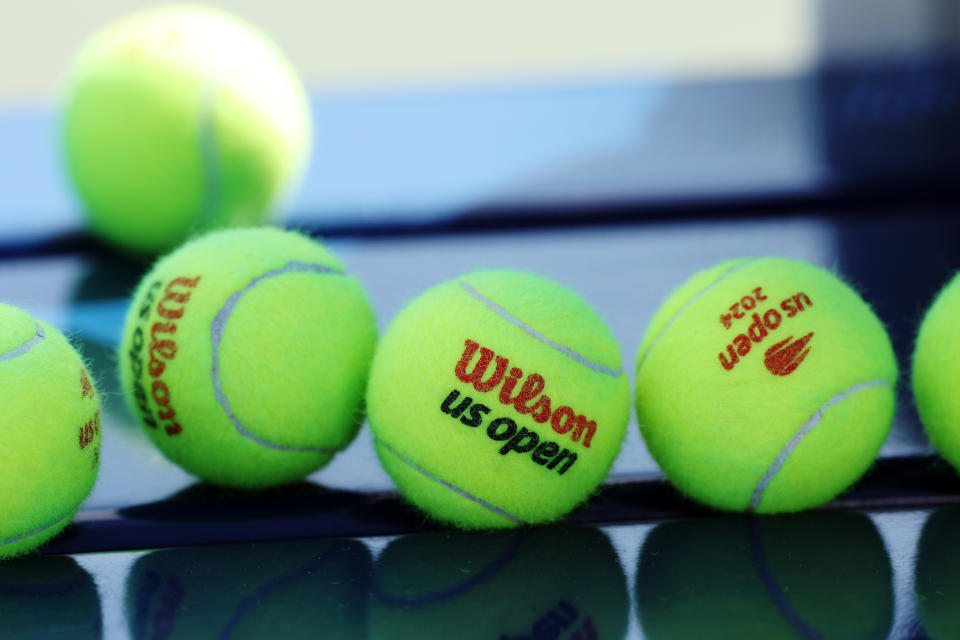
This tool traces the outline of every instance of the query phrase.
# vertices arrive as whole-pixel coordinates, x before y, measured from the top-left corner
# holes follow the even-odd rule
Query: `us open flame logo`
[[[729,307],[729,311],[720,313],[720,321],[725,330],[739,331],[718,355],[719,363],[724,370],[731,371],[759,345],[793,325],[797,317],[805,316],[814,305],[810,295],[802,291],[770,304],[762,286],[756,286]],[[812,348],[808,345],[814,334],[810,332],[796,340],[796,326],[791,334],[765,350],[763,360],[765,368],[774,376],[786,376],[795,371],[807,356]]]
[[[811,332],[801,338],[796,340],[791,336],[769,348],[765,353],[764,363],[768,371],[774,375],[785,376],[795,371],[811,350],[807,345],[815,333]]]

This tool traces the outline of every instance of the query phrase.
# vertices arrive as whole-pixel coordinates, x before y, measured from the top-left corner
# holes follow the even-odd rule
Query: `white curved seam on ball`
[[[214,78],[210,78],[204,85],[199,101],[198,129],[197,136],[201,172],[204,190],[198,215],[201,226],[209,226],[214,222],[216,214],[222,202],[223,186],[222,168],[219,161],[215,117],[218,83]]]
[[[653,350],[661,338],[678,318],[695,302],[705,294],[716,286],[730,275],[738,270],[756,262],[758,259],[749,259],[732,266],[719,276],[712,282],[701,290],[689,300],[673,315],[656,336],[651,343],[644,354],[642,359],[635,369],[638,374],[645,363],[648,356]]]
[[[611,377],[620,377],[623,373],[621,368],[615,369],[585,357],[571,348],[556,342],[524,322],[501,306],[481,293],[467,282],[459,281],[460,286],[470,295],[496,314],[522,330],[530,336],[592,370]]]
[[[283,267],[265,272],[254,278],[243,288],[233,293],[216,315],[211,324],[211,335],[212,357],[211,376],[217,402],[225,412],[239,434],[263,447],[279,451],[330,454],[336,453],[340,449],[332,447],[298,447],[281,445],[262,439],[245,428],[233,411],[227,398],[220,380],[219,361],[219,350],[227,322],[242,297],[248,292],[266,279],[290,273],[316,273],[324,275],[343,275],[342,272],[329,266],[298,261],[291,261]]]
[[[0,362],[11,360],[24,354],[45,339],[45,334],[41,325],[35,322],[36,334],[22,344],[15,348],[0,355]]]
[[[70,517],[73,512],[71,511],[66,514],[49,523],[42,526],[34,530],[14,537],[9,539],[0,541],[0,547],[16,543],[35,536],[59,524]]]
[[[486,501],[447,481],[432,474],[415,463],[402,455],[390,445],[382,440],[378,439],[377,442],[405,464],[428,479],[433,481],[450,490],[464,498],[494,513],[519,524],[529,524],[522,519]]]
[[[757,511],[768,486],[780,471],[788,458],[799,445],[805,436],[818,426],[826,412],[833,407],[859,392],[875,388],[883,387],[892,388],[891,383],[883,378],[854,384],[847,389],[834,395],[818,409],[812,415],[808,420],[804,422],[779,453],[755,488],[748,509],[750,511]]]
[[[768,593],[783,617],[793,627],[800,632],[803,638],[814,640],[821,638],[820,634],[806,623],[800,614],[790,604],[783,589],[770,568],[763,551],[763,544],[758,524],[755,519],[749,519],[747,525],[751,551],[756,569],[761,578]]]

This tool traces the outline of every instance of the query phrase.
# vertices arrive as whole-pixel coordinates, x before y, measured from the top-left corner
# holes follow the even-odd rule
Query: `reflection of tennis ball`
[[[296,75],[277,48],[259,30],[219,10],[192,6],[177,6],[141,11],[107,26],[91,38],[81,52],[73,71],[63,115],[63,147],[70,174],[87,210],[93,230],[112,242],[139,251],[158,251],[174,245],[194,230],[232,223],[248,224],[261,221],[278,193],[299,174],[310,145],[311,127],[307,99]]]
[[[957,362],[960,355],[960,332],[957,327],[957,312],[960,308],[960,274],[941,291],[927,313],[919,329],[913,360],[912,383],[917,409],[931,441],[948,461],[960,470],[960,400],[956,394]]]
[[[833,498],[863,474],[875,458],[889,430],[895,403],[896,362],[887,334],[873,312],[854,291],[830,273],[805,262],[776,258],[733,260],[697,274],[675,291],[653,318],[638,353],[636,367],[636,403],[640,426],[648,448],[672,482],[683,492],[716,508],[771,513],[811,508]]]
[[[91,576],[71,558],[59,556],[26,558],[0,562],[0,618],[3,638],[46,638],[97,639],[102,637],[102,620],[99,596]]]
[[[380,460],[406,497],[432,515],[466,528],[505,527],[557,519],[586,498],[605,477],[623,439],[629,412],[629,383],[620,368],[620,350],[603,322],[578,295],[553,282],[532,275],[507,271],[483,271],[441,284],[419,297],[396,318],[377,350],[366,398]]]
[[[756,638],[775,640],[820,638],[827,639],[884,639],[891,628],[893,607],[892,570],[881,538],[871,520],[860,513],[818,512],[779,518],[756,518],[729,517],[669,522],[655,527],[643,544],[636,582],[636,602],[645,637],[651,640],[699,638],[705,640]]]
[[[923,629],[930,640],[954,640],[960,636],[960,558],[956,551],[957,533],[960,529],[960,508],[942,508],[933,512],[923,527],[917,551],[915,578],[916,608]]]
[[[371,309],[357,280],[344,274],[340,262],[325,248],[298,233],[269,229],[219,231],[193,241],[158,262],[137,288],[118,355],[122,383],[131,408],[162,452],[190,472],[213,483],[242,487],[257,487],[294,482],[323,465],[352,440],[362,420],[361,400],[376,338],[376,327]]]
[[[16,308],[0,304],[0,402],[5,410],[0,422],[0,436],[4,445],[0,448],[0,558],[31,551],[51,538],[68,525],[81,503],[93,487],[99,465],[100,438],[100,415],[97,395],[80,357],[59,331]]]
[[[333,640],[350,640],[367,637],[365,608],[371,573],[370,553],[360,542],[348,541],[305,541],[218,546],[155,551],[137,560],[128,578],[126,600],[127,620],[132,638],[163,638],[171,640],[210,638],[252,639],[277,638],[329,638]]]
[[[593,528],[553,527],[516,532],[477,533],[457,532],[409,535],[391,543],[376,562],[370,609],[370,637],[377,640],[435,638],[523,640],[533,638],[624,638],[629,608],[624,576],[610,542],[602,532]]]

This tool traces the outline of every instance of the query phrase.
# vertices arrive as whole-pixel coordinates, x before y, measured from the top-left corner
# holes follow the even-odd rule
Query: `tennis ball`
[[[5,638],[25,639],[54,637],[81,640],[95,640],[101,638],[103,629],[100,600],[93,578],[71,558],[62,556],[22,558],[0,562],[0,617]]]
[[[960,308],[960,275],[953,278],[940,292],[927,312],[920,327],[913,356],[912,375],[912,385],[917,409],[931,441],[945,458],[956,468],[960,469],[960,401],[956,396],[956,363],[960,353],[960,332],[957,328],[955,315]]]
[[[636,360],[636,406],[640,427],[649,450],[669,479],[686,495],[719,509],[768,513],[795,511],[827,503],[862,475],[873,462],[890,428],[895,404],[894,387],[898,373],[894,353],[882,324],[858,294],[831,273],[806,262],[777,258],[731,260],[696,274],[676,290],[656,313],[642,341]]]
[[[362,396],[376,339],[375,319],[358,280],[344,274],[341,263],[329,250],[298,233],[267,228],[218,231],[194,240],[160,260],[137,286],[118,353],[121,383],[130,407],[162,453],[191,473],[215,484],[251,488],[295,482],[320,467],[352,441],[362,420]]]
[[[216,546],[155,551],[137,559],[127,580],[125,604],[130,637],[178,640],[221,638],[262,640],[270,637],[346,640],[366,638],[366,607],[372,568],[370,553],[362,543],[351,540],[339,541],[303,541]]]
[[[31,551],[52,538],[69,524],[81,503],[92,489],[98,471],[101,436],[99,401],[92,382],[79,355],[59,331],[16,308],[0,304],[0,403],[4,408],[0,429],[3,445],[0,449],[0,558],[18,555]]]
[[[262,222],[279,194],[298,178],[308,153],[312,134],[308,102],[297,75],[274,44],[256,28],[220,10],[196,6],[170,6],[137,12],[110,24],[92,36],[79,53],[68,82],[62,115],[62,147],[68,173],[86,209],[92,229],[106,240],[137,252],[158,252],[176,245],[193,231],[232,224],[247,225]]]
[[[549,280],[519,272],[499,270],[476,272],[431,288],[402,311],[386,332],[374,358],[367,394],[369,418],[381,462],[406,497],[434,517],[467,528],[491,528],[550,521],[567,513],[586,498],[605,477],[623,439],[629,412],[629,384],[620,367],[620,350],[604,323],[578,295]]]
[[[741,640],[749,637],[770,640],[844,639],[883,640],[891,629],[894,603],[891,565],[882,540],[871,520],[862,514],[842,512],[813,512],[776,518],[722,517],[670,522],[656,526],[643,543],[636,580],[636,604],[645,639],[658,640],[697,638],[705,640]]]
[[[626,637],[629,603],[624,576],[609,540],[600,530],[583,527],[552,527],[514,531],[482,532],[450,532],[408,535],[391,542],[376,562],[370,604],[370,639],[383,640],[438,638],[521,640],[560,638],[585,640],[589,638],[618,639]]]
[[[921,636],[933,640],[952,640],[960,636],[960,566],[956,551],[956,538],[960,525],[960,508],[945,508],[934,511],[924,525],[920,538],[916,560],[915,579],[916,610],[925,635]]]

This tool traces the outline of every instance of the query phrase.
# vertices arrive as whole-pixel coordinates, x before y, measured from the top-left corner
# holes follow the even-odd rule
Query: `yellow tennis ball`
[[[439,285],[424,293],[399,314],[384,336],[373,362],[367,396],[370,423],[381,461],[404,495],[434,517],[467,528],[507,527],[558,519],[588,497],[606,476],[622,442],[629,413],[629,385],[621,367],[620,349],[602,320],[577,294],[551,281],[521,272],[497,270],[475,272]]]
[[[4,407],[4,416],[0,420],[0,437],[4,443],[0,450],[0,558],[27,553],[50,539],[67,526],[94,484],[99,466],[101,427],[98,397],[87,371],[78,354],[59,331],[19,309],[0,303],[0,402]]]
[[[134,295],[118,354],[121,381],[130,407],[161,452],[192,474],[216,484],[251,488],[295,482],[323,465],[352,440],[362,420],[363,391],[376,339],[375,319],[359,281],[345,274],[339,260],[325,247],[298,233],[265,228],[218,231],[194,240],[159,261],[144,278]]]
[[[390,542],[375,564],[369,611],[371,640],[411,640],[425,638],[457,638],[461,640],[620,639],[626,637],[629,606],[625,578],[612,545],[602,531],[593,528],[556,526],[516,531],[482,532],[451,532],[408,535]]]
[[[960,331],[957,326],[957,311],[960,307],[960,276],[955,276],[940,292],[927,312],[920,327],[913,356],[912,375],[912,385],[917,409],[930,439],[943,456],[956,468],[960,469],[960,403],[956,391],[956,363],[960,353]]]
[[[133,566],[127,580],[125,603],[130,637],[181,640],[228,638],[235,640],[262,640],[266,638],[353,640],[366,638],[366,608],[372,569],[370,551],[357,540],[309,540],[157,550],[139,558]]]
[[[740,640],[748,637],[769,640],[849,639],[884,640],[891,630],[894,607],[892,568],[882,539],[872,521],[864,514],[843,512],[813,512],[784,517],[762,518],[727,517],[672,521],[654,527],[643,543],[636,575],[636,604],[646,640]]]
[[[767,513],[793,511],[817,506],[835,497],[864,473],[874,460],[889,430],[895,405],[896,360],[883,325],[856,292],[831,273],[806,262],[777,258],[731,260],[695,275],[673,293],[655,315],[643,339],[636,361],[636,409],[645,443],[666,475],[684,494],[719,509]]]
[[[200,6],[171,6],[140,11],[110,24],[92,36],[80,52],[68,82],[62,116],[62,147],[69,174],[84,205],[93,230],[107,240],[134,251],[155,252],[170,248],[195,231],[217,226],[253,224],[264,220],[275,200],[300,174],[310,147],[312,129],[307,98],[296,74],[277,47],[256,28],[224,12]]]

